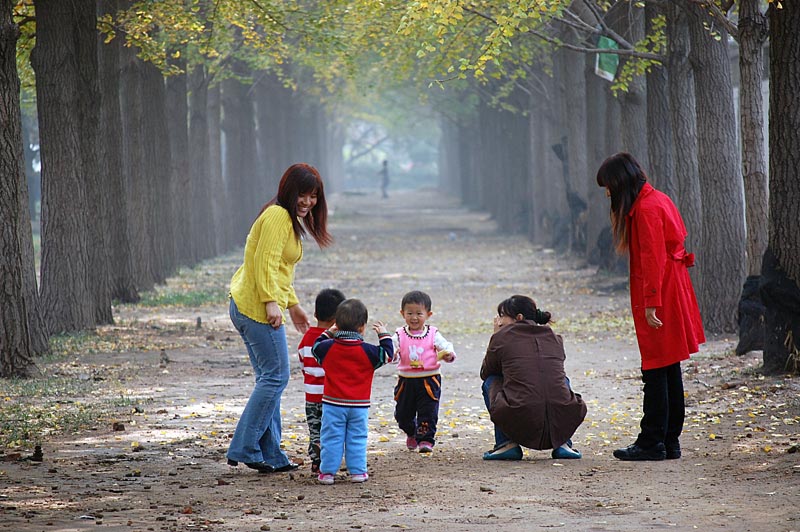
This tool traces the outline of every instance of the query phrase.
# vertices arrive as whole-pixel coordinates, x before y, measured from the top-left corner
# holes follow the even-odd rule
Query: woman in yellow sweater
[[[243,263],[232,278],[230,288],[230,318],[244,341],[255,374],[255,386],[239,421],[227,453],[227,463],[235,467],[240,462],[263,473],[292,470],[298,468],[280,448],[281,434],[280,403],[282,393],[289,381],[290,370],[283,310],[287,310],[294,327],[302,334],[309,328],[309,318],[299,303],[293,287],[294,267],[302,258],[302,237],[309,233],[321,248],[328,246],[333,241],[327,230],[327,210],[322,179],[315,168],[300,162],[289,167],[281,178],[277,195],[263,207],[247,235]]]

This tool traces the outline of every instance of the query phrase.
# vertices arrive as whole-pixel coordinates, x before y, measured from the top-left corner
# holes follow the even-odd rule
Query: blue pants
[[[240,334],[246,347],[255,376],[255,385],[238,423],[227,453],[227,459],[248,463],[265,462],[276,468],[289,464],[288,456],[280,449],[281,435],[280,402],[282,393],[288,384],[290,373],[287,342],[283,325],[277,329],[268,324],[259,323],[241,314],[232,298],[230,304],[230,315],[232,323]]]
[[[367,473],[368,407],[345,407],[323,403],[322,425],[320,434],[321,456],[320,473],[327,474],[336,474],[340,467],[343,455],[346,461],[348,471],[351,475]]]
[[[498,375],[490,375],[483,381],[482,388],[482,393],[487,410],[490,410],[490,405],[489,392],[492,383],[496,379],[500,379],[502,382],[502,377]],[[495,429],[495,448],[501,447],[511,441],[509,437],[505,435],[497,425],[494,425]]]

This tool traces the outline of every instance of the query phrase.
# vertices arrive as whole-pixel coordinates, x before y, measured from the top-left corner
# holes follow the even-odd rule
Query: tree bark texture
[[[161,285],[176,269],[172,193],[172,170],[170,140],[167,122],[166,89],[164,77],[156,66],[151,63],[143,63],[142,68],[142,90],[144,101],[148,103],[143,107],[144,149],[144,172],[148,179],[148,203],[153,207],[147,220],[150,237],[150,252],[153,258],[154,281]]]
[[[739,92],[740,122],[740,134],[742,157],[742,169],[746,202],[747,254],[747,275],[756,275],[760,273],[762,260],[768,239],[768,190],[766,149],[764,142],[764,103],[762,95],[762,84],[764,72],[763,55],[763,47],[768,35],[767,18],[760,10],[760,0],[739,0],[740,7],[738,29],[740,83]]]
[[[224,172],[222,166],[221,91],[220,84],[216,83],[209,87],[207,104],[209,143],[209,173],[213,188],[212,212],[214,227],[216,227],[216,244],[218,253],[224,253],[236,247],[237,240],[233,232],[231,219],[228,213],[232,212],[233,208],[227,182],[224,178]]]
[[[20,191],[25,186],[24,160],[19,95],[20,85],[16,64],[16,47],[19,31],[11,16],[13,5],[12,0],[0,0],[0,126],[0,216],[4,221],[0,228],[0,280],[2,287],[0,294],[0,377],[27,377],[33,374],[35,353],[31,344],[26,296],[22,244],[22,225],[29,218]],[[24,209],[26,216],[20,214]]]
[[[41,299],[44,319],[50,333],[70,332],[90,328],[95,325],[94,302],[88,285],[89,251],[87,226],[88,206],[81,164],[81,129],[78,73],[79,69],[74,30],[76,21],[73,4],[58,0],[39,0],[35,3],[37,22],[37,40],[31,59],[36,76],[37,102],[40,130],[42,174],[42,220]]]
[[[798,228],[800,224],[800,173],[800,97],[800,34],[797,29],[800,25],[800,6],[795,2],[783,2],[781,10],[772,5],[769,12],[770,38],[770,99],[769,122],[770,155],[769,206],[769,245],[764,258],[761,277],[761,295],[766,307],[765,320],[766,337],[764,351],[764,369],[769,372],[800,371],[800,232]]]
[[[567,141],[565,148],[568,161],[569,174],[565,182],[567,205],[569,209],[570,229],[569,250],[579,255],[585,255],[587,250],[586,223],[588,206],[586,201],[589,182],[589,174],[585,144],[587,127],[586,81],[584,73],[585,59],[582,54],[565,50],[558,53],[564,80],[563,107]]]
[[[151,249],[151,238],[148,218],[152,216],[154,208],[150,201],[150,178],[145,174],[144,159],[145,155],[143,126],[144,114],[142,96],[142,63],[136,56],[136,51],[130,47],[124,47],[121,52],[120,61],[120,93],[123,140],[123,151],[130,243],[133,260],[133,276],[138,290],[145,291],[152,289],[155,285],[156,277]]]
[[[702,200],[700,185],[697,134],[697,121],[694,77],[689,59],[690,41],[687,15],[683,8],[671,1],[666,7],[667,21],[667,40],[668,44],[667,59],[668,74],[667,79],[671,118],[672,141],[677,185],[677,204],[689,234],[684,245],[691,252],[700,251],[703,231]],[[702,276],[699,268],[691,268],[690,272],[696,293],[700,294],[702,287]]]
[[[672,147],[673,138],[668,87],[668,72],[666,64],[653,66],[646,76],[647,120],[647,136],[649,160],[648,175],[654,186],[669,196],[673,201],[677,202],[677,185],[675,175],[674,155]],[[665,15],[665,6],[649,3],[645,4],[646,33],[650,35],[653,31],[653,19],[659,16]]]
[[[215,228],[209,215],[212,211],[211,187],[208,163],[208,149],[209,143],[207,113],[208,78],[203,65],[195,64],[190,67],[189,76],[189,135],[190,157],[190,176],[195,182],[192,188],[194,195],[192,203],[192,240],[199,260],[203,260],[216,255],[216,247]]]
[[[644,165],[649,161],[648,148],[646,81],[644,77],[638,76],[633,78],[629,84],[627,91],[617,95],[620,102],[621,120],[624,125],[621,129],[622,150],[630,153]],[[617,2],[607,17],[608,24],[630,42],[635,43],[641,40],[645,34],[645,26],[644,9],[629,2]],[[620,70],[629,59],[623,57],[620,61]]]
[[[172,193],[174,228],[173,236],[175,240],[176,266],[187,266],[195,264],[196,260],[192,243],[192,204],[194,180],[190,177],[189,168],[188,110],[187,66],[183,59],[173,63],[185,72],[167,77],[166,84],[167,111],[171,153]]]
[[[269,200],[277,191],[277,186],[269,189],[259,182],[255,187],[255,160],[257,156],[256,127],[254,116],[255,109],[250,95],[253,94],[249,86],[234,78],[229,78],[222,82],[222,91],[221,100],[223,112],[221,127],[225,134],[226,146],[225,173],[230,193],[235,206],[232,215],[233,233],[240,236],[238,241],[242,242],[261,206]],[[263,143],[269,141],[259,134],[258,139],[262,146],[261,152],[265,152]],[[263,120],[268,120],[263,115],[263,105],[259,110],[259,117]]]
[[[102,187],[106,198],[108,243],[110,283],[110,294],[112,298],[125,303],[132,303],[140,300],[133,274],[132,258],[128,223],[127,200],[124,176],[122,132],[120,125],[122,121],[119,93],[120,87],[120,53],[122,37],[118,36],[106,44],[102,35],[98,35],[99,80],[101,97],[99,112],[100,137],[99,148],[99,174],[103,182]],[[119,4],[118,0],[97,0],[98,15],[116,14]]]
[[[694,71],[697,118],[699,165],[703,212],[703,237],[698,263],[703,279],[699,300],[705,328],[712,333],[734,332],[738,329],[736,317],[739,297],[745,277],[745,244],[744,205],[739,150],[736,134],[736,126],[731,73],[726,32],[718,26],[716,30],[721,35],[718,41],[702,26],[706,19],[705,9],[689,4],[690,17],[689,22],[691,45],[690,57]]]
[[[113,324],[111,289],[110,258],[110,217],[108,192],[105,188],[106,182],[100,174],[100,167],[98,159],[99,125],[101,98],[98,69],[96,0],[73,0],[76,19],[74,38],[77,48],[79,122],[82,178],[85,185],[87,205],[91,207],[87,221],[89,263],[87,285],[90,289],[93,302],[94,319],[96,324]]]

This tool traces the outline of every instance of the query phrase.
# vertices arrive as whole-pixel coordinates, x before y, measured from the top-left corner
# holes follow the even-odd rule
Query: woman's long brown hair
[[[305,163],[296,163],[289,167],[284,173],[280,181],[277,195],[261,208],[259,216],[270,206],[276,204],[281,206],[289,212],[295,234],[299,237],[304,236],[308,231],[320,247],[328,247],[334,240],[327,230],[327,215],[328,211],[322,178],[316,168]],[[318,195],[316,204],[304,218],[302,224],[297,215],[297,201],[299,196],[305,194],[314,192]]]
[[[610,193],[611,201],[610,216],[616,249],[619,254],[624,254],[629,249],[629,228],[627,222],[627,216],[647,179],[646,174],[637,161],[630,153],[621,152],[607,158],[601,165],[596,176],[597,184],[602,187],[607,187]]]

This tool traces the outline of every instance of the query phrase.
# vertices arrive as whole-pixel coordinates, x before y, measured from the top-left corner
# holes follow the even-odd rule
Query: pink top
[[[439,352],[446,351],[455,354],[452,344],[444,338],[434,326],[425,325],[421,331],[410,331],[407,326],[397,329],[393,337],[395,352],[395,358],[398,364],[398,374],[403,377],[416,378],[440,374],[441,363],[437,356]]]

